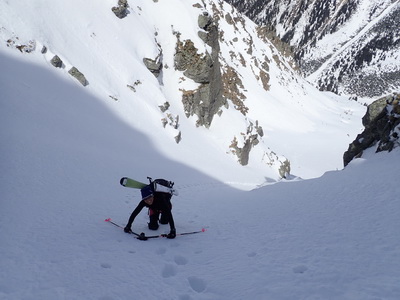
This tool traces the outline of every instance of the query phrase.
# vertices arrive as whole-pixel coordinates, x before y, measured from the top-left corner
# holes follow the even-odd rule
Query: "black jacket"
[[[154,199],[153,204],[149,205],[143,200],[140,201],[138,205],[132,213],[130,217],[127,225],[130,229],[134,220],[144,207],[147,207],[155,211],[160,211],[163,215],[166,220],[168,220],[171,230],[176,228],[175,227],[174,222],[171,210],[172,209],[172,205],[170,201],[171,197],[172,196],[166,193],[161,193],[155,192],[154,195]]]

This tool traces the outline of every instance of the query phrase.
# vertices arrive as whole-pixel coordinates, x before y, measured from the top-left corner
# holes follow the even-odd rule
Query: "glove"
[[[167,235],[167,238],[170,239],[174,239],[176,236],[176,230],[175,229],[171,229],[170,233]]]
[[[148,239],[145,235],[146,234],[142,232],[137,238],[137,239],[141,240],[145,240],[144,241]]]
[[[132,233],[131,227],[127,225],[124,229],[124,232],[127,233]]]

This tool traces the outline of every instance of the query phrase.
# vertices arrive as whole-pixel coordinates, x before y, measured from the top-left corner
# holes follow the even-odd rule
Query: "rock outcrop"
[[[344,154],[343,159],[345,167],[353,158],[362,157],[363,151],[371,147],[376,147],[376,152],[385,151],[390,151],[395,147],[400,145],[399,137],[400,133],[400,94],[395,93],[395,94],[379,99],[370,104],[365,115],[362,120],[365,130],[360,134],[356,138],[349,146],[348,150]]]
[[[161,72],[162,68],[162,63],[159,56],[155,59],[147,58],[143,58],[143,62],[147,68],[154,76],[158,78]]]
[[[253,147],[257,145],[264,134],[263,130],[261,126],[260,127],[257,120],[255,126],[252,122],[248,125],[246,133],[241,133],[241,135],[243,140],[242,144],[244,145],[241,147],[239,146],[239,142],[235,135],[230,147],[232,153],[238,157],[238,162],[243,166],[248,164],[250,155],[250,152]]]
[[[127,0],[118,0],[118,6],[112,7],[112,11],[117,17],[121,19],[126,17],[128,15],[129,11],[128,12],[129,5]]]
[[[80,82],[83,86],[87,86],[89,83],[85,77],[84,74],[79,71],[76,67],[72,67],[68,72],[68,73]]]
[[[54,67],[58,68],[62,68],[63,66],[63,61],[58,57],[60,56],[55,55],[50,61],[50,62]]]
[[[21,53],[30,53],[35,51],[36,49],[36,41],[34,40],[30,40],[22,43],[18,36],[14,36],[11,38],[7,39],[6,43],[7,45],[7,47],[18,49]]]
[[[185,110],[186,116],[197,115],[198,119],[197,126],[204,126],[208,128],[211,124],[214,116],[218,113],[220,109],[226,102],[222,93],[222,83],[220,67],[220,63],[218,57],[220,51],[218,37],[218,25],[206,12],[198,17],[198,25],[204,31],[199,31],[199,35],[212,49],[211,53],[206,52],[205,54],[198,53],[198,51],[191,40],[180,41],[179,34],[176,34],[178,40],[177,41],[174,65],[176,69],[182,71],[185,76],[200,84],[199,89],[188,91],[183,91],[182,100]]]

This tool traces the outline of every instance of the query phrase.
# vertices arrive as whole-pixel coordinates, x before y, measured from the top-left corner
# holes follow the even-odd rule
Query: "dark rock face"
[[[240,164],[244,166],[248,164],[250,156],[250,152],[253,147],[259,144],[259,142],[262,138],[264,134],[263,130],[261,126],[260,127],[257,120],[254,125],[251,121],[247,128],[246,134],[242,134],[243,142],[243,146],[239,148],[239,143],[236,137],[233,140],[230,146],[231,152],[237,156]],[[290,166],[289,168],[289,174],[290,172]]]
[[[400,3],[395,0],[372,1],[368,0],[321,0],[317,1],[301,0],[251,0],[247,1],[233,0],[226,0],[257,23],[266,27],[284,42],[292,47],[295,58],[304,76],[316,75],[312,77],[313,82],[321,90],[326,90],[338,93],[350,94],[359,96],[378,97],[393,91],[393,87],[400,87],[400,64],[398,54],[400,50],[400,42],[398,26],[400,19]],[[330,49],[320,48],[329,44]],[[346,38],[337,38],[345,34]]]
[[[184,71],[185,76],[189,78],[198,83],[210,83],[210,76],[213,65],[213,62],[209,53],[202,55],[198,54],[196,48],[191,40],[187,40],[183,43],[178,43],[177,47],[177,51],[175,55],[175,66],[177,70]]]
[[[118,6],[112,7],[112,10],[115,15],[119,18],[121,19],[126,17],[128,15],[129,11],[128,12],[129,5],[127,0],[119,0],[118,2]]]
[[[191,40],[180,41],[178,34],[178,38],[174,60],[175,68],[183,72],[185,76],[200,84],[198,89],[191,91],[183,91],[182,100],[187,118],[195,113],[198,117],[197,125],[202,126],[209,127],[215,115],[226,102],[222,93],[222,83],[220,67],[218,56],[220,50],[218,38],[218,24],[206,13],[198,17],[198,26],[205,31],[199,31],[199,35],[212,49],[211,53],[199,54]]]
[[[145,58],[144,57],[143,62],[147,68],[155,77],[159,77],[160,73],[162,69],[162,64],[159,58],[153,59],[149,58]]]
[[[365,130],[360,134],[356,138],[349,146],[348,150],[344,154],[343,159],[345,167],[354,157],[361,157],[364,150],[377,145],[376,152],[385,151],[390,151],[395,147],[399,146],[400,124],[400,94],[394,94],[375,101],[369,105],[366,113],[362,120]]]
[[[52,61],[50,61],[53,66],[57,68],[62,68],[63,66],[63,61],[56,55],[50,60]]]
[[[68,72],[68,73],[79,81],[83,86],[87,86],[89,83],[85,77],[76,67],[72,67]]]
[[[199,15],[198,20],[198,26],[202,29],[209,32],[210,26],[212,26],[213,21],[211,16],[206,12],[205,12],[201,15]]]
[[[248,164],[249,160],[249,155],[252,148],[252,147],[258,143],[257,136],[258,135],[251,135],[244,143],[243,147],[238,147],[237,140],[234,140],[231,146],[230,146],[234,151],[238,158],[239,163],[244,166]]]

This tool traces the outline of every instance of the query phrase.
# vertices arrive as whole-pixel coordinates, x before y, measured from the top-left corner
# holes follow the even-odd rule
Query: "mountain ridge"
[[[400,85],[400,41],[398,28],[400,5],[398,0],[384,0],[371,2],[367,0],[333,1],[332,0],[316,1],[309,4],[305,1],[298,1],[286,0],[281,6],[276,0],[262,1],[252,0],[245,3],[235,0],[227,0],[232,4],[260,25],[264,25],[282,40],[293,48],[294,56],[303,75],[319,89],[352,96],[375,98],[398,90]]]

